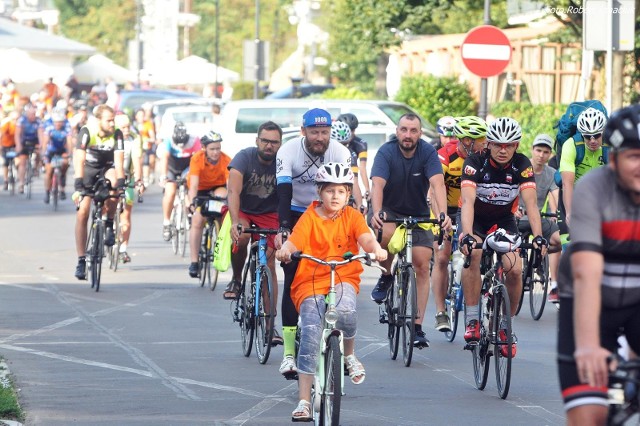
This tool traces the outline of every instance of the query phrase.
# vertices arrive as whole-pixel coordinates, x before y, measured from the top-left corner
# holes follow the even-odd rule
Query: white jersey
[[[315,178],[318,168],[325,163],[334,162],[339,162],[351,167],[351,155],[349,150],[341,144],[333,140],[330,141],[327,151],[321,156],[314,156],[306,150],[303,135],[284,144],[278,151],[276,161],[276,173],[277,183],[292,183],[292,210],[303,212],[317,197]]]

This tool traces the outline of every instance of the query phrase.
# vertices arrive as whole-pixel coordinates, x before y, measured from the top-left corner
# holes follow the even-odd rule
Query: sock
[[[163,226],[169,226],[171,224],[170,220],[163,220]]]
[[[78,261],[84,261],[86,260],[86,256],[79,256],[78,259]]]
[[[127,251],[127,244],[123,242],[123,244],[122,242],[120,248],[119,252],[122,253]]]
[[[557,285],[557,281],[553,280],[550,280],[549,286],[550,290],[556,289],[558,284]]]
[[[422,327],[421,324],[415,324],[415,331],[416,333],[420,331],[422,331]]]
[[[295,337],[297,329],[297,326],[283,326],[283,330],[284,350],[284,356],[295,356]]]
[[[465,323],[467,324],[472,320],[478,320],[479,314],[478,305],[474,305],[470,306],[468,305],[466,306],[465,319]]]

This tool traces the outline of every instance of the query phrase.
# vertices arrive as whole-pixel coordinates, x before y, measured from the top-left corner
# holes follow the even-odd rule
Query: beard
[[[266,153],[258,150],[257,155],[258,153],[259,158],[263,160],[268,162],[273,161],[276,157],[276,153]]]
[[[411,140],[410,142],[411,142],[410,146],[407,146],[403,143],[408,141],[410,140],[405,139],[400,143],[398,144],[401,150],[407,152],[413,151],[416,147],[418,142],[416,141]]]

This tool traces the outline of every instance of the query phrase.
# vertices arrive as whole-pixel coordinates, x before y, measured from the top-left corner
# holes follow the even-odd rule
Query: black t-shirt
[[[277,212],[278,202],[278,198],[276,188],[276,163],[275,158],[269,166],[259,161],[258,155],[258,151],[256,147],[251,147],[238,152],[228,167],[229,170],[235,169],[243,175],[243,184],[242,191],[240,195],[240,209],[243,213],[255,215],[260,214]]]
[[[474,154],[465,159],[461,180],[461,187],[472,186],[476,188],[476,198],[474,206],[474,217],[484,219],[504,217],[512,213],[517,206],[520,190],[526,188],[536,188],[534,173],[530,160],[523,154],[515,153],[511,162],[504,166],[500,166],[491,159],[488,151],[480,154]]]

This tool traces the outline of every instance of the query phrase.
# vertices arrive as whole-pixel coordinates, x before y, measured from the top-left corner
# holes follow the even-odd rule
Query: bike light
[[[338,314],[334,307],[328,309],[325,314],[325,320],[328,324],[335,325],[338,319]]]

